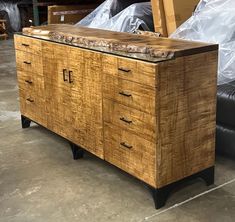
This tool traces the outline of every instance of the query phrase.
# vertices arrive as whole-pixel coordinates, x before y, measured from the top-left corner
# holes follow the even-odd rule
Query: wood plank
[[[151,0],[152,10],[153,14],[154,24],[155,32],[159,32],[161,35],[162,36],[167,37],[168,35],[166,25],[165,13],[164,9],[163,0]]]

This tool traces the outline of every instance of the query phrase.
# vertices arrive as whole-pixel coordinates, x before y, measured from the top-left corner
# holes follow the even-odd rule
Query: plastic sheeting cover
[[[107,0],[93,12],[81,21],[74,26],[77,26],[81,25],[93,28],[104,29],[113,31],[126,32],[134,32],[141,27],[144,31],[149,31],[153,30],[154,24],[153,26],[153,21],[151,3],[149,2],[135,3],[126,8],[126,5],[121,2],[123,1],[111,0]],[[117,6],[115,13],[110,13],[113,6]],[[124,8],[125,9],[115,15],[114,14],[118,11]]]
[[[235,80],[235,0],[201,0],[194,13],[192,17],[177,29],[169,38],[175,38],[205,42],[211,43],[215,43],[219,44],[219,58],[218,81],[218,85],[230,82]]]
[[[1,0],[0,1],[0,11],[4,11],[8,14],[11,26],[11,28],[15,31],[19,31],[21,27],[21,23],[20,14],[19,10],[17,6],[17,1]]]
[[[127,7],[135,2],[134,0],[130,1],[122,0],[106,0],[98,7],[91,13],[88,15],[78,23],[77,24],[88,27],[95,28],[101,24],[103,21],[103,23],[108,21],[111,18],[120,12]]]

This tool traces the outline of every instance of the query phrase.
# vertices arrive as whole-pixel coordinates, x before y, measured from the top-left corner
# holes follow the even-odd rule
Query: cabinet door
[[[71,47],[69,53],[69,62],[68,60],[69,67],[72,77],[71,91],[72,93],[72,98],[73,126],[73,141],[78,144],[85,148],[90,152],[102,158],[103,158],[103,133],[102,110],[102,97],[101,56],[99,53],[91,52]]]
[[[68,52],[68,46],[56,44],[51,43],[43,42],[42,46],[43,56],[43,65],[45,84],[46,105],[47,125],[49,129],[66,138],[69,139],[71,138],[71,132],[70,127],[73,121],[71,118],[71,96],[70,85],[68,81],[68,60],[67,56]]]
[[[103,138],[102,115],[102,96],[101,73],[101,58],[99,54],[63,45],[45,42],[43,45],[44,57],[43,62],[44,68],[47,111],[48,128],[78,145],[83,147],[92,153],[102,158],[103,158]]]

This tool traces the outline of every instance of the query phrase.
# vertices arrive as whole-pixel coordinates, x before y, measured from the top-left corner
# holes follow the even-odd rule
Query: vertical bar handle
[[[66,77],[67,69],[63,69],[63,78],[64,82],[68,81],[68,79],[66,79]]]
[[[73,83],[72,77],[73,71],[69,71],[69,83]]]

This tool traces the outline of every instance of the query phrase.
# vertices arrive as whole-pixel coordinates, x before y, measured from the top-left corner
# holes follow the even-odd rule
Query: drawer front
[[[103,77],[103,93],[104,97],[113,100],[129,107],[131,107],[150,114],[155,115],[155,96],[156,92],[153,88],[126,80],[112,76],[108,74],[104,74]]]
[[[156,79],[158,66],[156,64],[146,63],[148,62],[137,61],[129,59],[114,57],[116,56],[103,55],[103,61],[102,59],[103,69],[103,73],[109,74],[115,76],[128,80],[152,87],[156,87],[157,85]]]
[[[147,140],[152,141],[154,142],[156,138],[156,117],[146,113],[128,107],[107,99],[104,99],[103,103],[104,109],[104,115],[103,117],[105,122],[119,127],[129,131],[136,134],[137,135],[146,139]]]
[[[118,127],[109,124],[105,124],[104,128],[105,148],[105,160],[138,178],[155,187],[156,185],[155,177],[156,173],[156,161],[155,157],[156,145],[153,143],[148,141]]]
[[[42,58],[43,57],[32,54],[24,52],[17,50],[16,51],[16,55],[17,71],[28,72],[33,74],[33,75],[37,74],[43,76],[43,69]]]
[[[46,126],[46,117],[44,107],[45,107],[45,103],[44,99],[30,92],[23,90],[19,90],[20,98],[20,108],[21,114],[44,126]]]
[[[15,35],[14,37],[15,47],[16,50],[24,51],[25,52],[34,54],[39,55],[41,55],[41,41],[39,39],[35,39],[28,37]]]
[[[40,76],[34,75],[31,73],[19,71],[17,73],[18,79],[19,89],[22,90],[28,91],[37,95],[44,98],[44,91],[45,93],[44,86],[44,80],[43,76]]]

